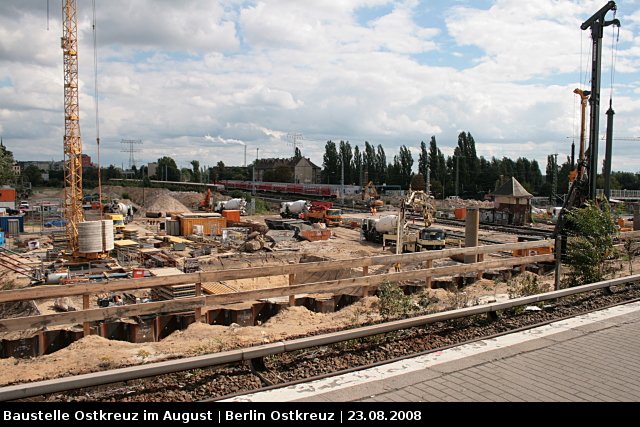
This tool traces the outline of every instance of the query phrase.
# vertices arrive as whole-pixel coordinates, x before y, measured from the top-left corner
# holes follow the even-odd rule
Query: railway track
[[[66,391],[23,399],[29,401],[201,401],[218,400],[266,389],[300,383],[441,350],[450,347],[520,330],[532,328],[562,319],[617,305],[640,300],[640,284],[632,282],[625,285],[611,286],[550,300],[542,306],[542,311],[527,311],[515,307],[503,310],[498,317],[472,315],[384,333],[257,358],[245,362],[216,367],[186,370],[144,379],[135,379],[108,385]],[[324,331],[329,335],[340,331]]]

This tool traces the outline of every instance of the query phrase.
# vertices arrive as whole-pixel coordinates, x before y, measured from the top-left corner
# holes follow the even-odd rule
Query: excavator
[[[365,203],[366,207],[373,209],[376,209],[384,205],[384,201],[379,198],[380,197],[374,185],[373,181],[369,181],[368,184],[363,187],[362,195],[362,199]]]
[[[208,188],[205,194],[204,199],[200,201],[198,206],[198,210],[210,212],[214,210],[213,197],[212,192],[210,188]]]

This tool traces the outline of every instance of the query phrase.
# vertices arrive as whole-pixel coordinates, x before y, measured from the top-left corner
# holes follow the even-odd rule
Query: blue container
[[[3,231],[6,235],[9,231],[9,220],[18,220],[19,226],[19,231],[20,233],[24,232],[24,216],[20,215],[18,216],[0,216],[0,231]]]
[[[4,246],[5,244],[5,234],[4,232],[0,232],[0,246]]]

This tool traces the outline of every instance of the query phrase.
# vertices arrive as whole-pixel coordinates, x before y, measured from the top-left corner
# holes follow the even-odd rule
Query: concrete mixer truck
[[[401,224],[400,228],[402,247],[402,252],[418,252],[422,250],[429,250],[444,249],[446,242],[446,232],[442,229],[429,227],[425,227],[418,229],[408,228],[405,224]],[[384,249],[388,246],[397,246],[398,242],[398,215],[388,215],[378,218],[366,218],[363,222],[361,228],[361,240],[382,244]]]
[[[280,209],[280,216],[283,218],[299,218],[301,214],[308,210],[310,206],[306,200],[297,200],[299,201],[287,202],[282,202]]]
[[[246,207],[247,203],[244,199],[240,198],[235,198],[225,201],[221,201],[217,202],[214,211],[220,214],[224,210],[239,210],[242,215],[246,215]]]
[[[125,224],[133,220],[133,209],[132,205],[128,205],[119,201],[115,199],[109,203],[104,205],[103,212],[109,214],[122,215],[123,221]]]

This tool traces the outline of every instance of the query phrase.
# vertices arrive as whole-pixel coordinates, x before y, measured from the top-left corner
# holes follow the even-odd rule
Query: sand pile
[[[153,200],[146,208],[147,211],[176,212],[190,212],[191,210],[186,206],[174,198],[167,194],[161,194]]]

